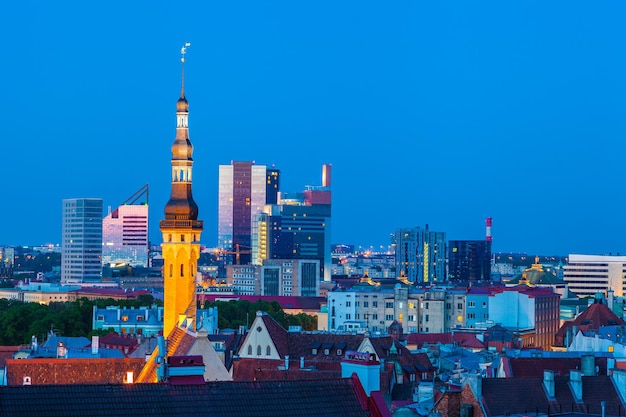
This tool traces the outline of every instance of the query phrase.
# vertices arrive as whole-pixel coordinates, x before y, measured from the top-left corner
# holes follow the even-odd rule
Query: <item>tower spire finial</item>
[[[181,48],[180,52],[181,54],[181,63],[182,67],[181,78],[181,98],[184,98],[184,68],[185,56],[187,48],[191,45],[190,42],[186,42]]]

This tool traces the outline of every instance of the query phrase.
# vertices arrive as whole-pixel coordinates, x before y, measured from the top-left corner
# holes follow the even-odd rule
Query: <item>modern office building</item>
[[[626,256],[596,255],[570,254],[568,264],[563,266],[564,272],[563,279],[567,283],[570,290],[580,297],[593,296],[599,292],[603,293],[610,289],[614,291],[615,296],[620,297],[626,295],[625,289],[626,263]]]
[[[396,268],[396,277],[405,276],[410,282],[419,283],[429,283],[434,284],[443,282],[446,278],[446,266],[445,262],[446,252],[446,236],[445,232],[436,232],[430,231],[428,225],[424,228],[416,227],[412,228],[398,229],[395,234]]]
[[[467,282],[490,281],[491,277],[491,242],[486,240],[451,240],[448,244],[448,281]]]
[[[148,185],[145,185],[113,211],[110,210],[103,220],[103,244],[102,253],[103,265],[114,265],[123,263],[133,266],[148,267],[149,240],[148,235]]]
[[[232,161],[230,165],[219,165],[218,242],[218,247],[228,252],[239,252],[239,263],[244,264],[251,263],[252,231],[252,223],[255,216],[260,213],[265,205],[278,199],[280,172],[273,168],[268,170],[266,166],[260,165],[255,165],[254,161]]]
[[[74,198],[62,200],[62,247],[61,280],[62,284],[78,283],[101,280],[102,274],[102,222],[103,200],[98,198]]]
[[[163,271],[164,279],[164,315],[163,334],[169,336],[172,331],[183,323],[193,331],[196,327],[196,312],[197,308],[196,287],[197,264],[200,254],[200,236],[203,229],[203,221],[198,219],[198,207],[192,196],[192,186],[193,146],[190,141],[188,124],[189,104],[185,96],[184,85],[184,56],[183,54],[181,93],[176,105],[176,114],[177,120],[175,140],[171,147],[171,196],[165,207],[165,219],[160,221],[160,229],[162,233],[162,255],[164,259]],[[184,55],[185,48],[181,51]]]
[[[326,164],[322,168],[322,186],[306,186],[302,193],[297,193],[282,195],[277,205],[265,205],[262,212],[255,215],[252,227],[252,262],[260,266],[265,259],[318,260],[320,269],[320,278],[326,281],[330,281],[331,275],[331,253],[330,226],[331,216],[330,165]]]
[[[289,259],[266,259],[260,270],[260,285],[261,295],[268,296],[302,296],[317,297],[320,293],[320,273],[319,260]]]

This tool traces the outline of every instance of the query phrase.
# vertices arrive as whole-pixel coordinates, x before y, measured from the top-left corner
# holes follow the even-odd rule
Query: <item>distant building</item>
[[[15,249],[12,247],[0,247],[0,278],[7,278],[12,276],[14,264],[15,256]]]
[[[92,326],[94,330],[100,330],[111,329],[120,335],[130,334],[135,335],[142,335],[146,337],[156,336],[162,333],[163,327],[163,307],[151,306],[153,307],[142,307],[138,309],[132,308],[125,308],[117,306],[109,306],[105,308],[98,308],[94,305],[93,309]]]
[[[483,240],[451,240],[448,244],[448,280],[458,282],[466,282],[491,281],[491,241]]]
[[[102,220],[103,200],[98,198],[75,198],[62,200],[62,249],[61,272],[61,282],[65,284],[79,283],[91,281],[99,281],[102,277]]]
[[[331,201],[330,178],[331,166],[327,164],[322,166],[322,186],[306,186],[302,193],[282,194],[279,199],[277,204],[265,206],[262,211],[253,216],[251,239],[252,254],[251,263],[261,265],[265,259],[294,259],[319,260],[320,278],[329,282],[331,278],[331,245],[330,241],[331,219]]]
[[[279,171],[274,169],[268,171],[265,165],[255,165],[253,161],[232,161],[230,165],[219,165],[218,247],[227,251],[234,252],[238,247],[241,251],[239,260],[239,264],[250,264],[252,257],[250,252],[252,244],[252,220],[263,208],[270,201],[276,201],[279,184]]]
[[[404,276],[410,281],[416,283],[427,283],[436,284],[445,281],[446,277],[446,236],[445,232],[434,232],[429,230],[428,225],[423,229],[419,227],[400,229],[395,232],[396,262],[396,277]]]
[[[554,345],[555,335],[559,329],[560,321],[560,309],[559,304],[560,294],[553,292],[552,288],[530,287],[520,285],[515,287],[497,287],[492,290],[489,302],[489,320],[500,324],[509,330],[520,331],[527,329],[535,329],[535,334],[524,343],[524,347],[540,347],[547,350]]]
[[[320,295],[320,275],[319,260],[287,259],[266,259],[260,270],[260,283],[261,295],[298,296],[310,296],[315,297]]]
[[[102,255],[103,265],[127,264],[131,266],[139,266],[148,267],[148,252],[149,247],[148,232],[148,185],[145,185],[117,208],[106,215],[103,220],[103,240]]]
[[[609,289],[614,290],[614,295],[620,297],[626,295],[624,277],[626,274],[626,256],[594,255],[570,254],[568,264],[563,266],[564,272],[563,280],[567,283],[570,290],[580,297],[592,297],[599,292],[604,292]]]

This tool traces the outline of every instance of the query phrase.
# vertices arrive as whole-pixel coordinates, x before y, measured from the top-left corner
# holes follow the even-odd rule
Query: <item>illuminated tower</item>
[[[181,48],[182,73],[181,94],[176,106],[177,123],[175,140],[172,146],[172,159],[171,196],[165,207],[165,219],[160,221],[160,228],[163,236],[162,253],[164,260],[163,272],[164,280],[164,328],[163,333],[166,337],[184,319],[189,327],[195,330],[196,308],[196,280],[197,262],[200,252],[200,236],[203,229],[203,222],[198,219],[198,207],[192,196],[192,160],[193,147],[189,138],[188,125],[188,104],[184,92],[184,56],[187,48]]]

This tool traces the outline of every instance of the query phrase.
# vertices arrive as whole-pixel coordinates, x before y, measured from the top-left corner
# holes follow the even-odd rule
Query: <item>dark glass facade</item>
[[[451,281],[474,282],[479,281],[487,281],[491,280],[491,242],[484,240],[450,240],[448,246],[449,250],[448,259],[448,279]]]

